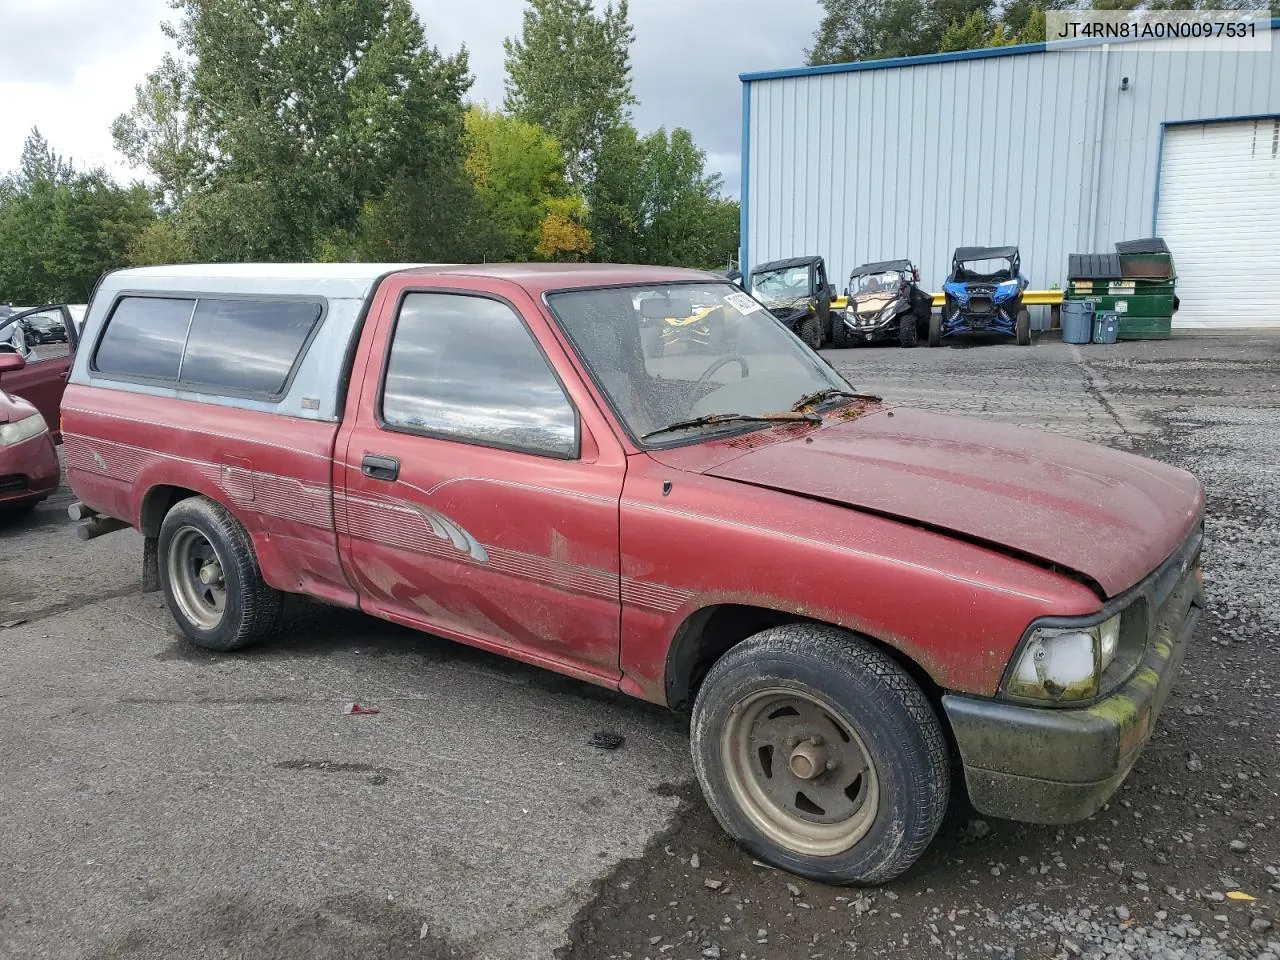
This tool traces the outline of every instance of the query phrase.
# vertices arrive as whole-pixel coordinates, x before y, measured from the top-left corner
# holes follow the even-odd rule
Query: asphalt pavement
[[[959,349],[876,347],[823,352],[857,386],[896,402],[1028,425],[1134,450],[1194,470],[1209,487],[1207,578],[1211,607],[1156,736],[1114,804],[1086,823],[1062,830],[977,820],[960,799],[926,860],[887,889],[860,891],[819,887],[757,865],[720,835],[693,786],[684,718],[606,691],[351,613],[295,604],[288,631],[264,647],[222,656],[196,650],[178,638],[158,594],[140,592],[140,538],[128,531],[80,543],[65,518],[66,490],[24,519],[0,521],[0,625],[0,658],[0,957],[616,958],[1059,957],[1257,958],[1280,951],[1274,913],[1280,897],[1280,700],[1274,687],[1280,630],[1280,335],[1239,334],[1079,348],[1058,342]],[[626,737],[613,751],[592,744],[601,730]],[[373,716],[343,713],[351,701],[379,708]]]

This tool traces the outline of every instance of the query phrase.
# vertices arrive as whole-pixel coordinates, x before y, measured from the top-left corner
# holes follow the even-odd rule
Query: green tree
[[[813,65],[861,60],[909,56],[938,52],[944,34],[953,22],[964,23],[976,11],[987,11],[988,0],[819,0],[825,12],[814,38],[814,45],[807,53],[809,63]]]
[[[117,143],[127,156],[146,165],[163,187],[196,254],[206,259],[305,259],[334,244],[348,243],[379,218],[366,215],[370,204],[409,206],[427,221],[414,224],[413,238],[422,251],[444,247],[457,210],[468,208],[470,186],[462,166],[462,96],[469,86],[466,51],[444,58],[428,42],[408,0],[173,0],[180,19],[168,29],[180,56],[166,59],[139,89],[133,110],[114,125]],[[427,186],[410,199],[410,184]]]
[[[189,111],[191,74],[184,63],[166,53],[159,66],[135,90],[135,101],[131,112],[116,118],[111,127],[115,147],[136,167],[144,167],[152,174],[167,206],[176,209],[201,181],[201,177],[211,162],[212,148],[201,140],[201,131],[195,124]]]
[[[543,224],[557,201],[570,197],[571,191],[565,177],[565,161],[558,144],[549,133],[539,126],[481,106],[472,106],[465,118],[466,170],[470,176],[486,220],[493,227],[491,247],[484,251],[485,259],[504,260],[530,260],[543,240]],[[562,215],[570,208],[559,205]]]
[[[129,242],[126,252],[128,264],[134,266],[191,262],[193,256],[189,239],[173,217],[161,217],[148,224],[136,233]]]
[[[504,40],[507,71],[505,109],[517,117],[543,127],[555,137],[564,152],[569,183],[581,191],[596,172],[599,147],[610,132],[628,119],[630,106],[636,102],[631,90],[629,48],[634,34],[628,20],[627,0],[618,0],[618,4],[606,3],[600,16],[595,13],[590,0],[530,0],[523,16],[521,36]]]
[[[705,170],[706,159],[688,131],[680,127],[668,134],[663,128],[642,138],[627,124],[613,133],[602,148],[600,173],[589,189],[590,226],[601,260],[710,267],[723,266],[738,252],[738,203],[722,198],[720,177]]]
[[[53,150],[35,129],[25,142],[20,169],[0,184],[0,300],[24,303],[85,302],[102,272],[127,264],[129,246],[155,219],[150,193],[144,186],[119,187],[101,170],[79,172]]]
[[[898,0],[818,0],[825,12],[808,55],[810,65],[917,55],[1041,41],[1045,40],[1045,9],[1060,9],[1077,4],[1078,0]],[[1098,9],[1107,3],[1132,4],[1133,0],[1092,0]],[[1168,3],[1189,2],[1193,0],[1155,0]]]

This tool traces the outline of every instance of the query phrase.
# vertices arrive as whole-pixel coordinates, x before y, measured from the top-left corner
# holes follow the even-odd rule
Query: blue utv
[[[940,314],[930,317],[929,344],[932,348],[941,345],[943,338],[970,334],[995,335],[1014,338],[1019,345],[1031,345],[1030,315],[1021,302],[1028,281],[1020,272],[1020,256],[1017,246],[1000,247],[959,247],[954,252],[951,274],[943,285],[944,301]]]

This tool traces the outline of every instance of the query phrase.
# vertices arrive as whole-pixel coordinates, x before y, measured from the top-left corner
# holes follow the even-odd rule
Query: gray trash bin
[[[1062,304],[1061,315],[1062,342],[1077,344],[1086,344],[1092,341],[1094,333],[1094,305],[1091,301],[1073,300],[1065,300]]]

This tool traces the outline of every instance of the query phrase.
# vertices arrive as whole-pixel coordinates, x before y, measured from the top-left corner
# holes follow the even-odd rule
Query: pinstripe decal
[[[346,532],[356,538],[454,562],[481,564],[512,577],[549,585],[564,591],[664,613],[674,613],[694,595],[690,591],[628,577],[619,578],[616,572],[479,543],[470,533],[443,514],[404,499],[344,492],[270,473],[208,462],[78,434],[63,434],[67,468],[133,484],[153,457],[189,465],[225,493],[232,504],[240,509],[329,530],[335,526],[334,500],[345,503]],[[610,498],[567,492],[580,498],[612,502]],[[528,489],[548,489],[525,484],[510,483]],[[436,491],[450,480],[431,488]],[[458,480],[489,480],[469,477]]]
[[[666,585],[637,580],[630,577],[623,577],[621,590],[623,603],[627,605],[646,608],[665,613],[673,613],[681,607],[693,596],[692,592],[671,587]]]
[[[198,431],[201,436],[211,436],[243,443],[250,442],[260,446],[266,446],[286,452],[331,462],[332,458],[328,455],[309,450],[292,447],[264,440],[247,441],[244,436],[223,433],[202,427]],[[94,417],[101,417],[136,424],[172,429],[175,425],[171,422],[162,422],[80,408],[62,406],[62,413],[72,412]],[[330,423],[332,421],[304,419],[303,423]],[[294,419],[296,423],[298,418],[291,418],[277,414],[282,419],[287,420]],[[98,442],[97,438],[82,437],[82,439]]]
[[[74,469],[133,484],[151,458],[160,458],[194,467],[203,477],[223,490],[233,504],[243,509],[328,530],[333,528],[332,504],[329,487],[310,485],[295,478],[192,459],[154,450],[143,449],[127,444],[74,434],[64,434],[64,449],[68,470]]]

